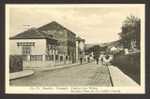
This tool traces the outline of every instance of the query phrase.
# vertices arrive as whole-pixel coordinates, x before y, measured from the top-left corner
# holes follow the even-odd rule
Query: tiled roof
[[[61,30],[64,31],[65,30],[73,34],[74,35],[76,34],[74,33],[60,24],[55,21],[52,21],[52,22],[42,26],[38,28],[38,30],[43,31],[52,30],[53,32],[53,30],[57,31]]]
[[[14,37],[9,38],[11,39],[43,39],[41,38],[53,39],[53,36],[49,34],[45,33],[34,28],[32,28],[19,34],[14,36]]]
[[[28,30],[18,34],[18,35],[15,36],[10,38],[11,39],[30,39],[45,38],[54,39],[53,36],[54,33],[52,32],[55,32],[59,30],[65,31],[64,30],[68,31],[73,34],[76,35],[74,33],[69,30],[58,23],[54,21],[51,22],[51,23],[44,25],[36,29],[34,28]]]

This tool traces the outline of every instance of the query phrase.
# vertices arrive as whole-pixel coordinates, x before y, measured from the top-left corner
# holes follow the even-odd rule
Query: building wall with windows
[[[74,33],[70,32],[68,32],[67,39],[67,54],[68,58],[72,63],[76,62],[76,57],[75,59],[76,55],[76,35]]]
[[[60,60],[60,55],[58,55],[57,46],[57,42],[53,40],[43,39],[10,39],[10,55],[18,55],[23,57],[23,68],[28,68],[48,66],[52,66],[55,65],[56,61]]]
[[[10,54],[13,55],[27,55],[25,54],[30,55],[28,54],[33,55],[42,55],[46,54],[46,39],[11,39],[9,45],[10,43]]]
[[[67,29],[58,23],[56,22],[52,22],[50,23],[45,25],[39,28],[37,28],[41,31],[45,32],[45,33],[53,35],[53,36],[57,41],[58,39],[58,52],[61,56],[60,60],[63,60],[65,64],[66,63],[74,63],[76,60],[76,50],[75,52],[76,46],[76,34]]]
[[[22,55],[24,59],[25,66],[29,66],[31,65],[36,67],[41,66],[49,66],[52,64],[56,65],[57,64],[63,64],[72,63],[76,62],[76,34],[67,29],[56,22],[52,22],[50,23],[45,25],[39,28],[35,29],[30,29],[19,34],[15,36],[10,38],[10,55]],[[43,61],[45,62],[42,62]]]
[[[58,59],[60,60],[61,63],[63,61],[65,63],[74,63],[76,59],[75,58],[76,53],[75,48],[76,50],[76,46],[75,42],[76,44],[75,34],[65,30],[60,30],[56,32],[51,32],[54,34],[52,34],[56,40],[57,40],[59,45],[57,45],[57,48],[58,52],[57,50],[58,55]]]

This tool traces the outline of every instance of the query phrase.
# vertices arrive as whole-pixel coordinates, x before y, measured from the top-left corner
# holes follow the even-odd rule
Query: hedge
[[[10,55],[10,60],[9,67],[10,73],[15,72],[22,71],[23,69],[23,61],[21,56],[15,55]]]
[[[112,62],[112,64],[116,66],[120,69],[126,74],[134,80],[139,84],[140,84],[140,53],[131,53],[133,54],[123,55],[124,54],[117,55],[115,56]]]

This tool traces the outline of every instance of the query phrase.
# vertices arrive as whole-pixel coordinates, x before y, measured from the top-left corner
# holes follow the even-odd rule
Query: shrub
[[[23,70],[23,64],[22,57],[17,55],[10,55],[10,61],[9,65],[10,73],[15,72],[17,72]]]

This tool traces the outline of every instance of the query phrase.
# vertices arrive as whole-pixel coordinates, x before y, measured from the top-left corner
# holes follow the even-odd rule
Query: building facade
[[[58,43],[56,39],[54,39],[52,35],[48,35],[42,32],[37,30],[38,29],[30,29],[26,31],[15,36],[10,38],[10,55],[13,55],[22,56],[23,59],[26,66],[30,65],[29,63],[33,62],[37,62],[36,63],[40,61],[42,64],[43,60],[44,62],[47,61],[52,62],[50,63],[55,63],[56,58],[55,58],[58,52],[57,45],[58,47]],[[36,66],[35,64],[34,66]]]
[[[61,58],[61,62],[62,61],[65,63],[72,63],[76,62],[76,57],[75,59],[76,55],[76,34],[71,31],[67,29],[61,25],[54,21],[50,23],[43,26],[37,29],[39,30],[47,33],[54,36],[54,38],[58,40],[58,50],[59,56],[57,56]]]
[[[33,30],[33,28],[23,32],[15,36],[10,38],[10,55],[18,55],[22,56],[24,61],[25,65],[29,67],[29,65],[32,66],[40,66],[38,65],[45,66],[61,64],[74,63],[76,62],[76,35],[72,32],[59,24],[56,22],[52,22],[50,23],[45,25],[39,28],[35,29],[35,27]],[[49,64],[45,65],[47,61],[47,63]],[[35,64],[32,63],[37,63],[37,65]]]

